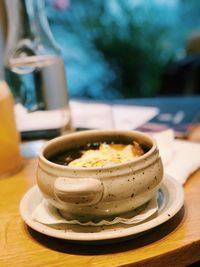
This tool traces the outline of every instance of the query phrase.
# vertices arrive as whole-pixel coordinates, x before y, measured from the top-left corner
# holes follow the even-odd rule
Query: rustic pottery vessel
[[[146,203],[152,198],[159,188],[163,177],[163,166],[155,140],[149,135],[135,131],[129,131],[93,130],[74,133],[59,137],[48,141],[43,148],[39,156],[39,162],[37,172],[37,183],[44,197],[49,203],[58,208],[61,214],[66,218],[77,219],[82,218],[91,219],[105,218],[109,216],[116,216],[122,213],[128,212]],[[99,142],[110,142],[112,141],[120,143],[123,142],[129,143],[138,142],[141,146],[146,148],[145,154],[127,162],[110,166],[96,167],[76,167],[65,166],[54,163],[49,160],[55,154],[90,143]]]

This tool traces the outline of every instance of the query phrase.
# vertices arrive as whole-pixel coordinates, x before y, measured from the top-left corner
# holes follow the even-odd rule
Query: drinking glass
[[[7,85],[4,81],[0,81],[0,178],[6,176],[10,175],[18,171],[22,166],[22,161],[23,163],[22,157],[20,153],[20,139],[19,134],[16,127],[14,112],[13,106],[14,106],[12,95]]]
[[[8,28],[7,39],[4,58],[5,76],[6,81],[12,93],[16,103],[27,111],[27,115],[29,115],[30,119],[25,127],[20,128],[24,136],[28,137],[44,138],[53,132],[55,136],[62,134],[71,129],[71,119],[68,95],[67,82],[64,61],[59,47],[55,41],[49,26],[45,10],[45,0],[5,0],[8,17]],[[33,120],[31,119],[38,114],[38,119]],[[45,121],[40,119],[46,117]],[[51,116],[50,121],[48,116]]]

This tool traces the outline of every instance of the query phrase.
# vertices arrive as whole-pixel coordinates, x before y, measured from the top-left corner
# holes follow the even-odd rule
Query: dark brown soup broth
[[[63,165],[67,166],[70,162],[76,159],[81,157],[84,151],[88,150],[93,149],[93,150],[98,149],[101,143],[95,143],[91,144],[89,143],[84,146],[78,146],[72,149],[67,150],[59,153],[50,157],[49,160],[57,164]]]

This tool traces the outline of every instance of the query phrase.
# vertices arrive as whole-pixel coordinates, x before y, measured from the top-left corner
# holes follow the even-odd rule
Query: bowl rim
[[[87,130],[79,132],[74,132],[61,136],[52,139],[46,142],[41,149],[39,153],[39,165],[41,161],[46,164],[53,168],[55,167],[62,171],[66,170],[70,170],[79,172],[84,170],[91,171],[110,170],[115,169],[122,166],[127,167],[132,163],[137,163],[145,159],[157,149],[157,143],[154,137],[153,137],[149,134],[138,131],[132,130]],[[81,137],[85,136],[89,134],[100,134],[100,133],[104,134],[113,133],[113,135],[122,134],[127,135],[131,134],[132,135],[138,135],[144,138],[147,138],[152,144],[151,148],[141,156],[138,157],[133,159],[126,162],[103,166],[95,167],[73,167],[71,166],[58,164],[51,161],[47,159],[44,155],[45,150],[51,145],[55,144],[59,141],[71,138],[72,137]]]

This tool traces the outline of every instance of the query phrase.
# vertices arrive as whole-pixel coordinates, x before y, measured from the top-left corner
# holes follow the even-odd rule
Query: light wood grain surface
[[[12,266],[19,267],[32,266],[36,267],[43,266],[55,266],[59,267],[74,266],[99,266],[151,266],[185,266],[200,260],[200,169],[191,176],[185,186],[185,204],[183,209],[172,219],[142,236],[128,241],[110,245],[105,245],[89,246],[77,244],[71,244],[66,241],[53,238],[43,235],[29,228],[22,220],[19,213],[19,204],[22,197],[26,191],[36,183],[35,176],[35,172],[37,164],[37,160],[27,160],[23,169],[17,175],[0,180],[0,267]]]

